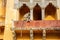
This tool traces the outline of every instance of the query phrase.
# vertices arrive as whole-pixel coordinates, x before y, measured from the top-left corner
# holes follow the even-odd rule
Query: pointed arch
[[[41,12],[42,14],[41,8],[38,4],[38,2],[35,7],[33,9],[33,16],[34,20],[42,20],[42,15]]]
[[[50,16],[51,16],[55,19],[57,19],[56,11],[57,11],[55,6],[51,3],[49,3],[45,9],[45,17]]]
[[[24,5],[20,7],[22,8],[19,8],[20,19],[23,19],[23,17],[26,13],[30,12],[30,11],[29,7],[25,4],[22,4]]]

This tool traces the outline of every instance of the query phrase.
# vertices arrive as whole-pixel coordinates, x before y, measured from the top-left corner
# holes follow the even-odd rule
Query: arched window
[[[57,18],[56,12],[56,8],[53,4],[52,6],[52,3],[49,3],[45,9],[45,17],[46,19],[49,15],[50,16],[55,19]]]
[[[38,4],[38,2],[35,7],[33,9],[33,16],[34,20],[42,20],[41,8]]]
[[[23,4],[23,7],[22,5],[20,9],[19,7],[20,19],[20,20],[24,18],[23,17],[25,14],[30,12],[30,11],[29,7],[25,4]]]

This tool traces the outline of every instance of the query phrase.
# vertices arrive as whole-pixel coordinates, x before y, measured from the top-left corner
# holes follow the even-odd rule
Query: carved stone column
[[[30,29],[30,40],[34,40],[33,37],[33,31],[34,30]]]
[[[46,31],[47,30],[43,29],[43,40],[46,40]]]
[[[33,20],[33,9],[30,9],[30,19]]]
[[[42,20],[46,19],[45,18],[45,10],[46,9],[42,8]]]

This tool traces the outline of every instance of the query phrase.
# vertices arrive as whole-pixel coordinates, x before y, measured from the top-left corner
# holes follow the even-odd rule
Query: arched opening
[[[36,20],[42,20],[41,8],[38,4],[38,2],[35,7],[33,9],[33,19]]]
[[[19,18],[20,20],[24,20],[24,15],[30,12],[30,11],[29,7],[25,4],[22,4],[24,5],[20,7],[22,8],[19,8],[20,17]]]
[[[56,8],[53,4],[52,6],[52,3],[49,3],[45,9],[45,19],[48,20],[56,20],[57,18],[56,12]]]

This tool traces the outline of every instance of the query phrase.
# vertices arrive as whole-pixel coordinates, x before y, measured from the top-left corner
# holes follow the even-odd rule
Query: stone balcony
[[[15,28],[22,29],[60,29],[60,20],[43,20],[41,21],[14,21],[14,24]]]
[[[18,39],[24,39],[25,40],[26,39],[27,40],[29,39],[29,40],[37,40],[38,39],[38,40],[46,40],[47,39],[48,40],[50,38],[51,40],[60,40],[60,38],[57,38],[60,37],[58,34],[60,33],[60,20],[39,20],[39,21],[14,21],[14,29],[13,29],[13,33],[15,36],[14,36],[14,39],[16,38],[16,40],[18,40]],[[25,37],[23,38],[23,37]],[[16,34],[16,35],[15,34]],[[26,34],[27,34],[27,35]],[[52,37],[51,36],[52,36]],[[24,38],[25,38],[25,39]]]

